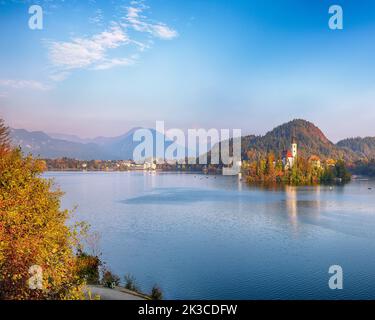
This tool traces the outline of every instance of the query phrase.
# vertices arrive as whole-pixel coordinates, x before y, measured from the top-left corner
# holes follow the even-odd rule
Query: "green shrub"
[[[86,253],[79,250],[77,254],[77,258],[78,272],[80,278],[85,279],[88,284],[99,284],[100,282],[100,270],[99,270],[102,263],[99,257],[97,256],[91,255]]]
[[[160,288],[156,285],[154,285],[151,291],[151,295],[150,296],[152,300],[162,300],[163,298],[163,294]]]
[[[111,288],[113,288],[119,285],[120,283],[120,277],[108,270],[105,270],[103,274],[102,280],[102,284],[106,287]]]
[[[135,277],[130,274],[126,274],[124,278],[125,282],[125,288],[132,291],[137,292],[139,292],[139,289],[137,284],[136,281]]]

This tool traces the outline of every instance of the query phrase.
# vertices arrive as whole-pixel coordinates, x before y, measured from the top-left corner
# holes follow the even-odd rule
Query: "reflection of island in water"
[[[367,186],[368,182],[357,181],[348,185],[328,186],[321,185],[301,187],[291,186],[284,186],[283,191],[285,195],[284,199],[285,209],[288,219],[294,231],[300,231],[300,227],[307,224],[321,228],[350,235],[362,237],[373,237],[375,234],[375,223],[372,219],[373,213],[369,211],[369,206],[370,202],[375,204],[375,198],[371,198],[372,188]],[[365,227],[366,222],[372,224],[374,229]]]
[[[292,225],[297,228],[298,222],[298,209],[297,202],[298,200],[296,187],[292,186],[286,186],[285,189],[286,197],[285,195],[286,203],[286,207],[288,215]]]
[[[285,195],[285,205],[288,216],[291,223],[295,230],[297,230],[299,217],[299,210],[302,206],[304,208],[304,212],[305,218],[317,220],[319,217],[322,204],[321,195],[321,185],[312,186],[307,190],[300,187],[284,185]],[[309,199],[304,199],[304,195],[307,191],[309,195]]]

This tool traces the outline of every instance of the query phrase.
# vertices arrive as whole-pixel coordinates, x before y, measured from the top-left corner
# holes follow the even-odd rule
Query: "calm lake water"
[[[75,219],[88,221],[94,230],[101,234],[100,246],[103,258],[114,272],[122,277],[127,273],[133,274],[144,291],[149,291],[154,283],[160,284],[166,299],[375,299],[375,181],[355,181],[343,187],[318,186],[314,187],[287,187],[274,190],[247,186],[236,177],[210,176],[190,174],[166,173],[151,174],[140,172],[110,173],[60,173],[50,172],[45,175],[54,179],[65,193],[62,207],[71,209],[78,204]],[[332,290],[328,289],[329,265],[341,265],[344,272],[344,290]]]

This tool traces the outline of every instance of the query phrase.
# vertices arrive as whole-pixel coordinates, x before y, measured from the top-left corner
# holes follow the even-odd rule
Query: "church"
[[[291,143],[290,149],[283,152],[282,162],[285,169],[288,169],[292,168],[297,158],[297,141],[295,137],[293,136]]]

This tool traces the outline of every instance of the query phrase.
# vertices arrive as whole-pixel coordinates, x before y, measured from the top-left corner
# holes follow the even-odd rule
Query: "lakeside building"
[[[242,162],[243,161],[239,160],[233,163],[231,167],[223,167],[222,171],[222,175],[241,175]]]
[[[298,154],[298,147],[296,138],[293,135],[290,147],[290,149],[283,152],[282,162],[285,169],[289,169],[292,168],[297,158]]]
[[[145,161],[143,165],[144,172],[145,171],[155,171],[157,167],[156,162],[157,161],[153,159],[155,158],[151,158],[149,161]]]

